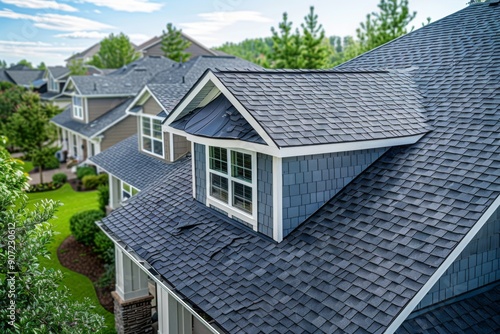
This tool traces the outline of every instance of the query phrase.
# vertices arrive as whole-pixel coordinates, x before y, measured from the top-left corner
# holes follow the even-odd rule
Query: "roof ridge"
[[[255,69],[241,69],[243,70],[233,69],[216,68],[211,71],[218,73],[237,73],[260,74],[311,74],[315,73],[324,74],[338,74],[361,73],[400,73],[395,71],[387,69],[383,70],[382,69],[374,70],[362,69],[364,70],[355,70],[351,69],[347,70],[333,69],[316,69],[318,70],[310,69],[261,69],[263,70]]]

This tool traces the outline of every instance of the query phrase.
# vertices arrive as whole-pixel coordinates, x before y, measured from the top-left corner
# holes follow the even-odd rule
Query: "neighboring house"
[[[44,94],[40,94],[41,100],[48,101],[53,103],[61,108],[67,107],[71,102],[71,98],[63,94],[63,89],[70,74],[70,69],[66,67],[60,66],[48,66],[46,72],[45,70],[44,79],[47,85],[47,90]]]
[[[184,51],[191,54],[191,58],[194,58],[198,56],[206,55],[210,56],[214,56],[221,55],[216,51],[212,50],[192,38],[184,33],[181,33],[183,39],[188,41],[192,44]],[[165,54],[161,49],[162,36],[156,36],[143,43],[136,48],[144,56],[152,55],[157,56],[162,56]],[[187,61],[188,59],[183,60]]]
[[[98,224],[115,243],[116,267],[115,315],[118,333],[151,332],[151,300],[155,300],[159,333],[313,333],[401,333],[414,332],[495,333],[499,331],[500,229],[500,104],[499,97],[500,57],[500,6],[498,0],[475,4],[379,47],[329,71],[216,71],[207,71],[168,114],[160,131],[157,124],[141,123],[148,133],[162,133],[163,138],[184,137],[190,144],[191,157],[180,158],[148,185],[136,183],[141,191]],[[155,282],[155,294],[151,296],[148,281]]]
[[[52,122],[60,128],[62,149],[67,152],[67,157],[73,157],[79,161],[83,161],[107,148],[136,133],[136,120],[125,112],[134,97],[143,86],[147,82],[158,73],[170,68],[176,63],[171,60],[163,57],[144,57],[105,76],[70,76],[62,93],[72,97],[72,104],[61,113],[53,118]]]
[[[13,83],[13,84],[42,93],[46,91],[46,83],[43,79],[44,71],[42,70],[30,69],[26,67],[14,67],[9,69],[0,69],[0,81]]]
[[[141,90],[127,108],[129,114],[137,117],[137,135],[129,138],[88,160],[110,175],[110,200],[109,207],[114,210],[130,197],[170,171],[173,165],[171,163],[185,157],[191,150],[191,145],[184,136],[164,133],[161,129],[161,123],[177,104],[190,88],[203,74],[208,69],[222,67],[238,68],[242,69],[259,68],[258,66],[245,60],[232,56],[199,56],[185,63],[177,64],[170,69],[159,73]]]

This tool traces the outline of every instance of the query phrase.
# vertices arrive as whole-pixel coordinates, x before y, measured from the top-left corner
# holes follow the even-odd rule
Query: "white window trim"
[[[161,131],[161,135],[162,153],[161,155],[154,153],[154,147],[153,142],[151,148],[153,149],[150,151],[148,151],[143,148],[143,139],[144,137],[152,140],[153,141],[160,141],[160,139],[153,137],[153,120],[157,120],[162,121],[162,118],[151,116],[145,115],[141,115],[139,118],[140,149],[144,152],[160,158],[164,159],[165,155],[165,149],[164,132],[162,127]],[[145,135],[143,132],[143,118],[147,118],[150,119],[151,133],[151,135]]]
[[[82,96],[78,96],[74,95],[72,99],[72,105],[73,117],[77,119],[84,120],[84,107],[83,109],[84,101],[85,100]],[[81,104],[83,105],[79,106],[75,105],[74,100],[75,98],[80,98],[81,100]]]
[[[228,154],[228,174],[221,173],[210,169],[210,145],[205,145],[206,171],[206,205],[208,206],[212,205],[228,213],[230,218],[234,217],[243,221],[251,225],[256,232],[258,230],[257,221],[257,209],[258,205],[257,198],[257,157],[256,152],[222,146],[213,146],[226,149]],[[231,151],[238,152],[251,155],[252,163],[252,183],[245,183],[231,175]],[[252,215],[232,205],[233,188],[232,185],[233,180],[252,187]],[[228,204],[210,195],[210,173],[222,176],[228,179]]]
[[[121,180],[120,181],[120,202],[123,203],[127,201],[128,199],[133,197],[132,190],[136,190],[138,194],[140,191],[140,190]],[[124,190],[124,184],[131,188],[130,194],[129,192]],[[124,197],[123,194],[124,191],[128,193],[131,196],[128,198]]]

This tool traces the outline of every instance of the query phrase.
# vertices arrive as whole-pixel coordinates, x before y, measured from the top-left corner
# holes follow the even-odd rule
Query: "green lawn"
[[[81,211],[93,209],[98,209],[98,195],[97,191],[87,192],[75,192],[68,183],[57,190],[46,192],[28,194],[30,203],[43,199],[48,198],[62,202],[64,204],[58,210],[56,214],[57,217],[53,219],[53,229],[58,233],[49,247],[51,255],[51,261],[44,258],[40,261],[42,265],[60,270],[64,273],[65,277],[62,283],[71,290],[72,298],[79,301],[83,301],[84,297],[89,297],[91,301],[96,307],[95,311],[105,317],[107,329],[102,332],[107,333],[115,333],[114,326],[114,315],[103,308],[98,301],[92,282],[85,276],[72,271],[62,266],[59,261],[57,255],[57,249],[62,242],[70,235],[69,222],[70,217],[74,214]]]

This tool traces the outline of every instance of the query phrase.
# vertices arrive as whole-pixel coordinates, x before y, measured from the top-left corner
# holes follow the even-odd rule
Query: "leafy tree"
[[[23,59],[21,60],[16,64],[19,65],[25,66],[31,69],[33,69],[33,67],[32,63],[26,60],[27,59]]]
[[[4,69],[7,68],[7,64],[5,60],[0,60],[0,69]]]
[[[220,46],[215,48],[217,50],[222,51],[228,54],[233,55],[238,57],[260,65],[264,67],[270,67],[267,65],[267,59],[268,55],[272,52],[273,41],[271,37],[265,37],[267,38],[262,38],[246,39],[239,43],[235,43],[227,42]]]
[[[189,59],[191,55],[190,53],[184,51],[191,45],[191,42],[183,38],[181,30],[174,27],[171,22],[166,25],[167,31],[163,31],[161,46],[161,49],[166,57],[178,62],[185,61]]]
[[[87,70],[85,66],[84,67],[83,59],[73,59],[69,62],[68,67],[70,71],[70,75],[85,75],[87,72]]]
[[[125,34],[121,33],[115,36],[112,32],[108,37],[103,39],[100,43],[100,49],[98,53],[94,55],[88,63],[102,69],[106,68],[110,69],[119,68],[136,60],[139,58],[139,54],[131,43],[129,39]]]
[[[301,68],[310,69],[318,69],[327,67],[329,62],[329,57],[332,52],[331,47],[325,37],[325,33],[322,25],[318,23],[318,15],[314,13],[314,7],[311,5],[309,14],[304,18],[305,22],[301,25],[303,33],[300,46],[300,62]]]
[[[0,260],[4,269],[0,273],[0,332],[5,333],[86,333],[99,332],[104,325],[104,319],[91,311],[93,306],[87,301],[82,303],[70,300],[70,293],[66,287],[60,286],[63,276],[62,272],[57,270],[42,268],[39,261],[40,257],[51,258],[47,247],[54,235],[49,222],[60,204],[50,200],[44,200],[36,204],[32,210],[27,208],[28,199],[25,192],[29,187],[27,174],[22,172],[22,162],[11,158],[4,147],[6,142],[5,137],[0,137],[0,244]]]
[[[48,163],[54,153],[54,149],[53,145],[57,139],[57,132],[55,126],[50,121],[51,118],[60,112],[59,108],[53,104],[41,103],[38,94],[27,91],[22,95],[22,102],[18,105],[17,110],[9,119],[6,127],[14,145],[20,148],[40,171],[40,182],[43,183],[43,166]]]
[[[292,32],[292,22],[288,21],[288,16],[286,12],[283,15],[283,21],[279,23],[277,31],[274,27],[271,28],[273,44],[272,52],[269,57],[271,67],[276,68],[282,68],[295,69],[300,68],[300,62],[299,57],[300,53],[301,39],[298,29],[296,31],[294,35]]]
[[[37,67],[38,70],[46,70],[47,68],[45,63],[43,62],[41,62]]]
[[[26,90],[26,89],[11,83],[7,82],[0,82],[0,132],[6,133],[6,127],[8,120],[15,112],[17,107],[22,101],[22,96]]]
[[[381,0],[378,6],[380,12],[368,14],[364,23],[360,23],[360,27],[356,30],[359,44],[354,53],[360,54],[386,43],[396,38],[406,34],[408,32],[407,28],[409,24],[416,16],[416,12],[410,12],[408,4],[409,0]]]

